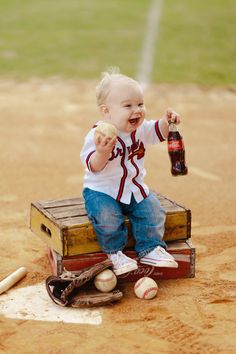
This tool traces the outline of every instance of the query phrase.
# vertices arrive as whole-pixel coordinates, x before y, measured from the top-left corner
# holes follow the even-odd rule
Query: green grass
[[[136,76],[145,32],[147,13],[151,0],[20,0],[0,0],[0,77],[23,79],[34,77],[46,77],[56,75],[67,78],[97,78],[102,70],[111,65],[119,66],[123,72],[132,76]],[[236,24],[236,0],[164,0],[159,38],[156,49],[156,56],[153,71],[153,82],[188,83],[195,83],[211,85],[225,85],[236,84],[236,48],[235,44]]]
[[[159,40],[156,53],[156,64],[153,71],[154,81],[161,81],[175,83],[195,83],[211,85],[225,85],[236,84],[236,4],[235,0],[181,0],[177,1],[171,0],[165,0],[165,5],[161,23]]]
[[[139,1],[135,0],[121,0],[117,1],[107,0],[0,0],[0,75],[22,78],[33,76],[44,76],[58,75],[66,77],[75,77],[90,78],[97,77],[102,70],[111,65],[119,66],[125,71],[132,75],[137,71],[136,67],[145,26],[146,15],[150,0]]]

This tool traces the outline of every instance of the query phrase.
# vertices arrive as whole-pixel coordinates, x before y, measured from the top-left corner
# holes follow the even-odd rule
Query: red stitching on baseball
[[[145,298],[149,293],[150,292],[154,290],[156,290],[157,292],[158,288],[159,287],[153,287],[148,289],[144,292],[143,297],[144,300]]]
[[[101,282],[106,282],[110,281],[114,279],[113,277],[109,277],[111,278],[103,279],[96,279],[96,281]]]
[[[134,288],[136,289],[140,287],[140,285],[147,279],[144,277],[142,278],[136,283]]]

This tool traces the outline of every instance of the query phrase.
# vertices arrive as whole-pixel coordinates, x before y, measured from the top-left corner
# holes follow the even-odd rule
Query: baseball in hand
[[[113,139],[117,134],[117,130],[115,126],[109,123],[101,122],[95,129],[95,139],[99,136]]]
[[[116,276],[110,269],[106,269],[97,275],[94,280],[94,284],[97,289],[102,292],[109,292],[115,288],[117,284],[117,280]]]
[[[154,298],[157,294],[158,290],[158,286],[156,282],[151,278],[147,277],[142,277],[135,283],[134,290],[136,296],[141,299],[150,299]]]

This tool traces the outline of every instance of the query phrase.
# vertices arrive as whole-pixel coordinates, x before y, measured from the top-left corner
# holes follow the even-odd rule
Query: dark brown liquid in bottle
[[[171,124],[170,127],[168,138],[168,151],[171,163],[171,172],[173,176],[185,175],[189,172],[188,171],[185,161],[185,152],[184,143],[182,137],[174,124]]]

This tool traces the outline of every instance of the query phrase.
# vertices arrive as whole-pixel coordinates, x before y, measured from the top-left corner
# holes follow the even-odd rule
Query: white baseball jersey
[[[118,132],[117,140],[116,144],[104,169],[98,172],[92,172],[90,168],[90,159],[92,155],[96,150],[94,142],[94,134],[96,126],[91,129],[85,138],[85,142],[81,152],[81,159],[85,167],[84,186],[93,190],[105,193],[122,203],[129,204],[133,193],[136,202],[142,201],[149,194],[149,190],[147,186],[144,182],[146,171],[144,167],[144,160],[147,144],[156,144],[165,140],[160,128],[159,120],[144,120],[143,124],[135,131],[131,133],[126,133]]]

